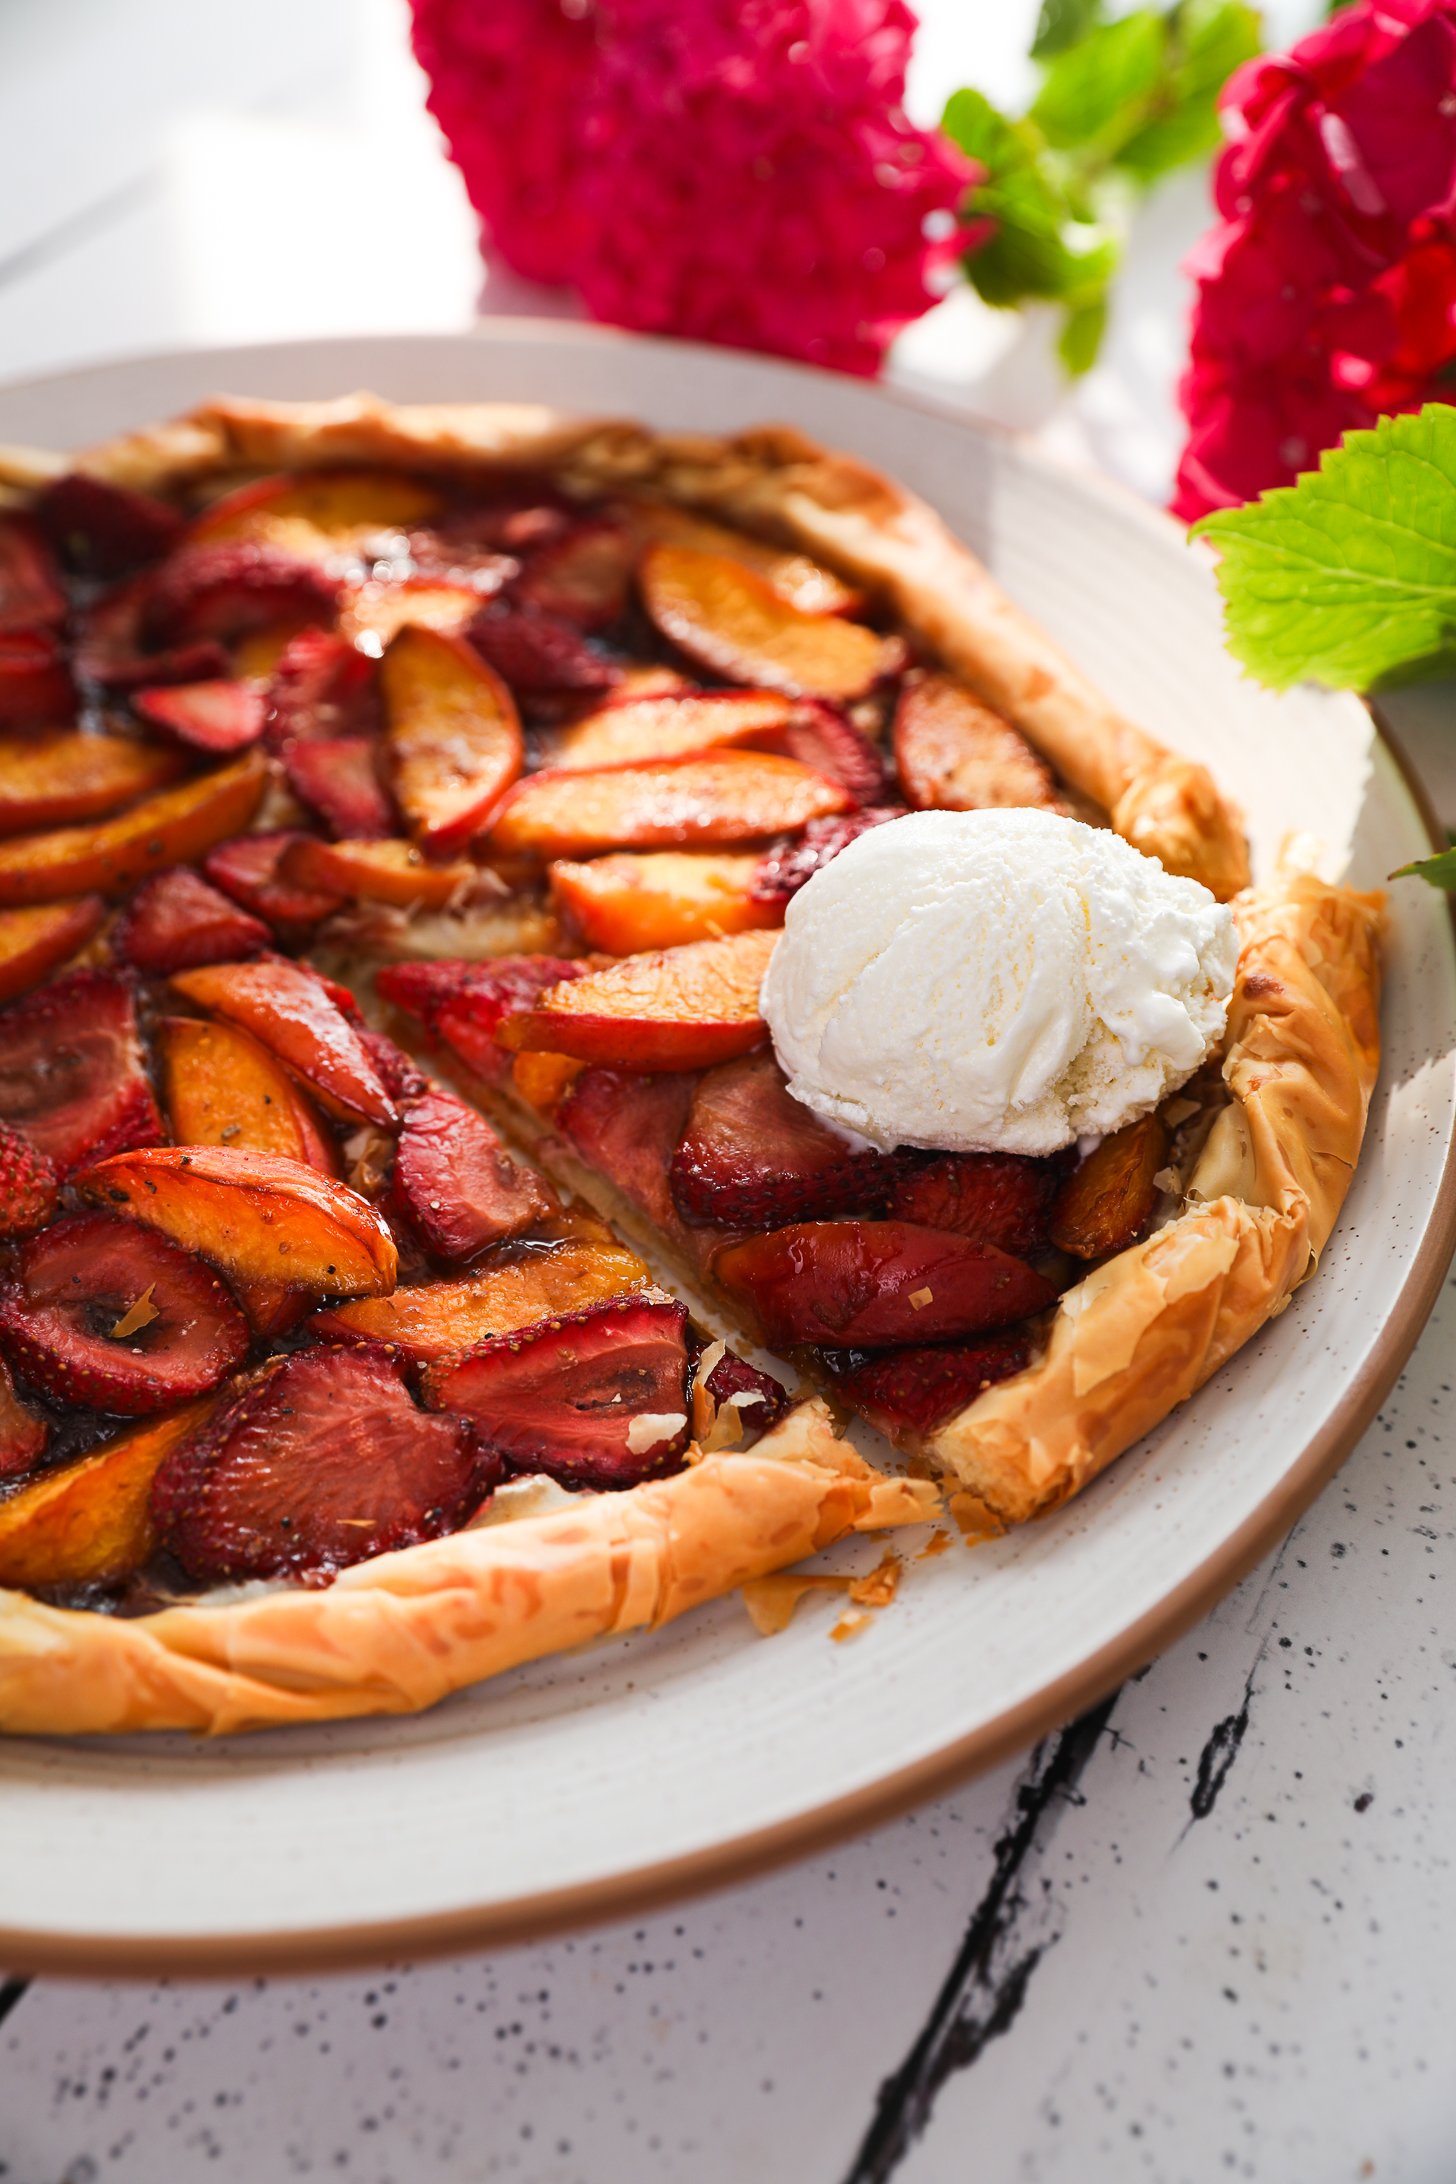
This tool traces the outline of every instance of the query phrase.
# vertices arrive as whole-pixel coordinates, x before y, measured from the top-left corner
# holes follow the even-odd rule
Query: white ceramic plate
[[[1007,1752],[1093,1700],[1205,1610],[1294,1518],[1362,1428],[1408,1352],[1439,1284],[1456,1226],[1452,1064],[1456,987],[1451,925],[1436,894],[1408,883],[1395,891],[1382,1081],[1357,1182],[1317,1280],[1193,1402],[1066,1510],[1000,1543],[912,1565],[899,1602],[851,1644],[828,1642],[832,1608],[812,1601],[783,1636],[761,1641],[731,1598],[669,1629],[538,1665],[412,1718],[205,1743],[179,1736],[117,1741],[12,1740],[0,1747],[0,1964],[88,1969],[234,1969],[467,1946],[617,1911],[737,1874],[876,1820]],[[1288,828],[1313,828],[1348,850],[1353,878],[1370,885],[1429,844],[1429,831],[1400,769],[1355,701],[1300,692],[1278,702],[1241,681],[1224,653],[1208,566],[1160,516],[961,418],[862,384],[750,357],[559,326],[500,322],[472,337],[348,340],[179,355],[90,369],[0,392],[0,441],[78,445],[222,391],[300,399],[368,387],[396,399],[522,398],[713,431],[781,418],[872,461],[926,496],[1117,701],[1162,738],[1205,759],[1245,805],[1261,860]]]

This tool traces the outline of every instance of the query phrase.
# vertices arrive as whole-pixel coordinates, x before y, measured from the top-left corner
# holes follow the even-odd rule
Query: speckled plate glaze
[[[1410,883],[1394,890],[1383,1076],[1360,1173],[1317,1281],[1189,1405],[1070,1507],[1002,1542],[911,1564],[899,1601],[850,1644],[828,1642],[837,1603],[811,1600],[783,1636],[760,1641],[734,1599],[667,1629],[539,1665],[418,1716],[219,1742],[14,1740],[0,1747],[0,1965],[95,1971],[232,1971],[467,1948],[618,1913],[729,1879],[868,1825],[997,1759],[1089,1704],[1186,1628],[1288,1527],[1360,1433],[1406,1357],[1438,1289],[1456,1233],[1456,951],[1441,898]],[[1058,469],[1013,440],[896,393],[760,359],[572,327],[501,321],[472,336],[338,341],[171,355],[0,389],[0,440],[78,445],[221,391],[317,398],[365,385],[401,401],[507,397],[715,431],[780,418],[866,458],[925,495],[1123,706],[1165,740],[1206,760],[1245,806],[1262,863],[1291,827],[1321,833],[1367,885],[1430,844],[1430,825],[1398,762],[1356,701],[1299,692],[1277,701],[1242,681],[1223,651],[1209,567],[1166,520],[1105,485]]]

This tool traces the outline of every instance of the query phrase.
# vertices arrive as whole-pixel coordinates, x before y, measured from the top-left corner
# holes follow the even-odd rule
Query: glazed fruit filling
[[[718,1292],[738,1321],[892,1435],[924,1434],[1034,1353],[1036,1323],[1076,1264],[1121,1248],[1153,1219],[1170,1133],[1154,1116],[1075,1161],[859,1150],[789,1097],[759,1012],[759,985],[792,894],[861,833],[910,809],[1067,803],[1025,739],[911,646],[853,586],[801,554],[646,498],[582,504],[537,477],[462,480],[349,467],[261,478],[172,504],[77,473],[49,484],[30,513],[0,520],[0,1582],[129,1613],[218,1582],[326,1579],[347,1565],[466,1525],[507,1473],[545,1472],[571,1489],[615,1491],[679,1468],[692,1441],[743,1446],[783,1415],[784,1385],[693,1325],[632,1249],[513,1154],[490,1119],[368,1022],[340,973],[384,956],[376,997],[501,1115],[532,1116]]]

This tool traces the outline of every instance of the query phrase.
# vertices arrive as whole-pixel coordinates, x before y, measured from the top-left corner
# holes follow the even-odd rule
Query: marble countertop
[[[0,1981],[0,2178],[7,2184],[240,2184],[337,2174],[364,2184],[678,2184],[964,2184],[1125,2184],[1125,2180],[1441,2184],[1456,2170],[1448,1981],[1456,1946],[1450,1815],[1456,1807],[1453,1367],[1456,1299],[1449,1281],[1407,1372],[1338,1476],[1275,1554],[1180,1643],[1097,1708],[1013,1763],[863,1839],[749,1885],[632,1923],[482,1958],[311,1979],[204,1985]],[[421,111],[398,0],[251,0],[246,22],[183,0],[9,0],[0,30],[0,371],[9,376],[179,342],[466,325],[481,301],[468,216]],[[1180,305],[1175,266],[1204,217],[1199,183],[1176,184],[1143,216],[1104,364],[1069,402],[1047,367],[1045,339],[956,301],[908,342],[898,373],[991,412],[1158,495],[1172,461]],[[973,32],[948,0],[930,7],[917,99],[928,112],[958,73],[1013,87],[1031,10],[1019,1]],[[1448,691],[1408,695],[1394,718],[1443,815],[1456,818],[1456,704]],[[496,278],[484,308],[560,308]]]

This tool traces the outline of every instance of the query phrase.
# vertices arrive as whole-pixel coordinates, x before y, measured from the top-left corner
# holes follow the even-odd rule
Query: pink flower
[[[521,271],[572,281],[593,315],[619,324],[796,356],[855,372],[875,372],[891,337],[934,301],[933,271],[956,245],[955,215],[975,170],[943,137],[913,128],[903,111],[904,74],[916,21],[902,0],[599,0],[593,21],[563,24],[551,0],[513,0],[499,12],[530,29],[509,72],[492,0],[415,0],[417,49],[436,80],[431,102],[498,248]],[[444,28],[446,17],[472,33],[456,53]],[[933,243],[925,236],[928,216],[938,215],[947,233]],[[563,95],[568,111],[539,111]]]
[[[1197,248],[1187,268],[1197,283],[1189,366],[1179,393],[1190,431],[1179,471],[1175,511],[1188,519],[1293,479],[1347,430],[1371,424],[1379,414],[1456,396],[1451,373],[1456,360],[1456,0],[1358,0],[1283,56],[1258,58],[1234,74],[1221,100],[1227,143],[1215,175],[1215,195],[1222,222]]]

